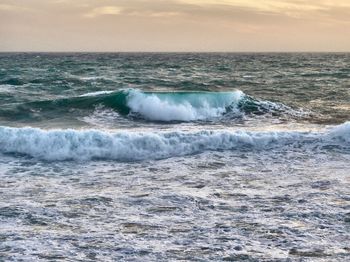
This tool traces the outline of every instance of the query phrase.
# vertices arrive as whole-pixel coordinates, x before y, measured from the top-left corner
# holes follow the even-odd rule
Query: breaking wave
[[[252,132],[238,131],[234,132],[224,131],[204,131],[192,133],[186,132],[152,133],[153,132],[137,133],[124,131],[124,132],[111,133],[94,130],[79,131],[75,130],[55,130],[47,131],[35,128],[18,128],[0,127],[0,153],[21,154],[43,160],[55,161],[66,160],[79,160],[106,159],[122,161],[157,159],[188,155],[210,151],[235,150],[267,150],[291,145],[299,148],[305,146],[328,148],[330,146],[336,146],[350,150],[350,122],[323,132],[299,132],[295,131],[285,132]]]
[[[42,114],[54,112],[61,114],[66,112],[68,113],[75,109],[92,110],[98,106],[103,106],[113,110],[122,115],[137,119],[143,119],[149,121],[161,121],[165,122],[174,121],[207,121],[223,117],[234,118],[249,114],[258,115],[264,114],[283,115],[299,115],[303,113],[293,109],[280,103],[276,103],[268,101],[262,101],[245,94],[241,91],[221,92],[143,92],[139,90],[131,89],[112,92],[113,91],[101,91],[89,93],[76,97],[34,102],[19,105],[11,112],[2,110],[2,114],[8,116],[22,114],[22,118],[31,118],[27,115],[31,112],[39,112]]]
[[[128,94],[126,103],[130,110],[131,114],[135,115],[148,120],[159,121],[183,121],[206,120],[219,117],[230,111],[230,112],[239,111],[238,106],[244,95],[242,91],[226,92],[203,92],[199,93],[195,92],[157,93],[145,93],[134,90],[128,92]]]

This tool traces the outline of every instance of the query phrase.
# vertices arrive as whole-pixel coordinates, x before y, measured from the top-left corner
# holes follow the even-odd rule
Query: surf
[[[17,154],[24,155],[42,160],[54,161],[73,160],[89,160],[100,159],[124,161],[144,160],[161,159],[202,153],[208,151],[243,150],[260,150],[264,151],[288,146],[315,148],[339,147],[349,151],[350,145],[350,121],[344,124],[323,132],[277,131],[264,131],[260,132],[234,131],[167,132],[163,133],[159,132],[110,132],[95,130],[46,130],[35,128],[20,128],[0,127],[0,152],[7,154]]]
[[[30,112],[39,112],[39,115],[54,115],[69,114],[75,110],[92,111],[97,107],[101,106],[113,110],[119,114],[132,120],[142,119],[147,121],[164,122],[180,121],[180,122],[203,121],[211,121],[224,118],[228,120],[241,117],[245,115],[259,115],[268,114],[276,116],[281,115],[302,116],[303,112],[294,109],[281,103],[261,100],[252,97],[239,90],[222,92],[204,92],[184,91],[150,92],[133,89],[127,89],[115,91],[100,91],[87,93],[76,97],[72,97],[49,100],[31,102],[15,105],[5,105],[1,111],[0,114],[6,117],[11,116],[18,118],[29,119],[34,115]]]

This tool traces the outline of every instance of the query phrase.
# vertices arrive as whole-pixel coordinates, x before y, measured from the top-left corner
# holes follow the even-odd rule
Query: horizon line
[[[29,51],[1,51],[0,49],[0,53],[54,53],[107,53],[160,53],[158,54],[165,53],[171,53],[178,54],[195,53],[202,54],[209,53],[207,54],[214,53],[212,54],[219,53],[258,53],[256,54],[262,53],[260,54],[269,53],[350,53],[350,49],[349,51],[82,51]]]

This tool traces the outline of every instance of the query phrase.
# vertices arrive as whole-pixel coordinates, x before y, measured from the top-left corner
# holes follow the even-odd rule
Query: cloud
[[[98,18],[107,15],[112,15],[116,16],[119,15],[130,16],[157,17],[170,17],[177,16],[183,14],[182,9],[186,9],[188,5],[180,4],[175,0],[170,0],[166,1],[160,0],[146,1],[148,0],[136,0],[130,1],[122,0],[118,0],[118,4],[116,7],[115,2],[117,1],[109,0],[102,0],[100,1],[90,1],[90,10],[84,12],[82,16],[89,18]]]
[[[164,50],[233,50],[266,50],[270,51],[285,50],[349,50],[350,38],[348,33],[350,24],[350,0],[344,0],[73,0],[0,0],[0,37],[0,50],[72,50],[124,50],[155,51]]]
[[[14,12],[25,11],[29,11],[33,10],[31,8],[17,5],[7,4],[0,4],[0,11],[7,12]]]
[[[117,6],[101,6],[103,7],[99,7],[95,8],[89,12],[84,15],[85,17],[92,18],[100,16],[109,15],[120,15],[123,9]]]
[[[0,4],[0,10],[7,11],[11,11],[16,9],[16,7],[12,5],[2,4]]]
[[[86,5],[80,10],[84,18],[97,18],[105,16],[131,16],[146,17],[154,19],[168,18],[171,19],[175,18],[201,22],[200,19],[206,22],[210,21],[214,22],[219,21],[229,23],[234,23],[247,24],[247,26],[255,25],[258,27],[279,23],[280,25],[294,23],[299,24],[306,21],[316,23],[346,23],[349,19],[343,14],[347,14],[350,9],[350,1],[346,0],[336,0],[332,1],[326,0],[286,0],[282,1],[278,0],[187,0],[115,0],[85,0],[87,1],[77,0],[73,3],[76,5],[84,3]],[[65,0],[58,0],[63,5],[67,6]],[[118,6],[114,5],[118,2]]]
[[[179,3],[190,5],[196,5],[204,10],[209,9],[221,9],[223,7],[234,12],[234,10],[248,10],[252,13],[256,13],[258,15],[262,13],[274,15],[284,16],[292,18],[312,20],[316,20],[321,17],[327,20],[327,16],[321,16],[327,13],[335,18],[332,14],[332,11],[337,9],[350,10],[350,1],[346,0],[336,0],[332,1],[326,0],[283,0],[285,1],[277,0],[261,0],[257,1],[251,0],[178,0]],[[344,20],[345,16],[341,16],[338,20]]]

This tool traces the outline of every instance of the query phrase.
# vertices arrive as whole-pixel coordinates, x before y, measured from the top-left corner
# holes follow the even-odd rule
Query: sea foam
[[[148,120],[161,121],[182,121],[205,120],[220,117],[227,111],[228,107],[231,107],[231,110],[237,109],[239,101],[244,97],[244,93],[240,91],[213,93],[208,92],[196,93],[188,93],[184,92],[180,93],[146,93],[135,90],[128,90],[127,104],[130,109],[131,113],[136,114]]]
[[[350,122],[324,132],[302,132],[292,131],[288,132],[282,131],[278,132],[212,131],[155,133],[150,132],[138,133],[124,131],[122,132],[112,133],[94,130],[79,131],[75,130],[52,130],[48,131],[35,128],[18,128],[0,127],[0,153],[6,153],[23,154],[35,158],[54,161],[65,160],[114,159],[112,160],[126,161],[152,159],[159,159],[194,154],[207,151],[236,150],[266,150],[291,145],[300,146],[312,144],[312,147],[318,146],[322,147],[331,144],[349,148],[350,138]]]

